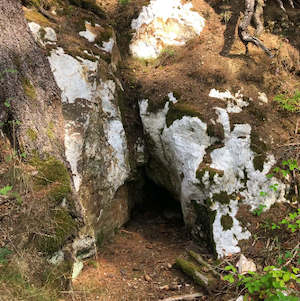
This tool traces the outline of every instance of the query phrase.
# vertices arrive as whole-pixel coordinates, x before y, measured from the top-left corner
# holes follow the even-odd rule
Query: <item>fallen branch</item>
[[[211,294],[211,287],[214,287],[219,279],[215,278],[213,274],[208,272],[204,275],[201,270],[201,268],[191,262],[188,261],[181,258],[178,258],[175,263],[175,266],[182,270],[183,272],[192,278],[195,282],[196,283],[205,289],[210,296]]]
[[[121,228],[120,232],[123,232],[128,234],[135,235],[135,233],[122,229]]]
[[[170,297],[165,299],[161,299],[161,301],[170,301],[183,300],[192,299],[200,297],[201,297],[205,296],[201,293],[196,293],[192,294],[185,295],[177,296],[179,295],[172,297]]]
[[[192,251],[188,251],[189,255],[197,261],[195,262],[197,262],[201,265],[202,265],[208,269],[208,272],[210,272],[210,271],[216,276],[219,278],[221,278],[221,274],[216,271],[215,271],[214,267],[212,267],[209,263],[202,259],[202,257],[198,254],[196,254],[196,253]]]

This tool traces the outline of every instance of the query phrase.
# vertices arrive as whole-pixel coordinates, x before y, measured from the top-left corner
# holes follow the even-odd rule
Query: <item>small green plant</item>
[[[297,89],[294,93],[294,96],[290,97],[284,94],[280,94],[275,96],[274,101],[278,102],[281,108],[282,108],[291,112],[296,112],[300,111],[300,93]]]
[[[297,301],[298,297],[284,295],[283,292],[287,290],[289,285],[291,281],[295,281],[300,282],[296,275],[299,271],[299,268],[292,267],[290,271],[284,270],[274,266],[268,266],[264,268],[264,271],[261,275],[255,272],[251,272],[249,271],[247,275],[241,275],[236,273],[236,268],[231,265],[225,267],[225,271],[226,270],[231,272],[223,278],[225,280],[231,283],[235,283],[239,286],[244,286],[246,291],[244,296],[244,300],[255,300],[262,299],[266,301]]]
[[[16,199],[16,203],[19,205],[23,204],[22,203],[22,199],[19,193],[16,192],[12,192],[12,196]]]
[[[7,186],[4,187],[0,189],[0,195],[7,195],[9,191],[12,191],[10,190],[14,187],[12,186],[7,185]]]
[[[298,209],[298,211],[293,213],[289,213],[289,217],[284,219],[283,220],[279,222],[279,224],[286,225],[287,225],[288,229],[290,229],[293,233],[298,229],[300,228],[300,220],[298,219],[300,215],[300,209]]]
[[[254,215],[259,216],[263,213],[263,209],[268,206],[260,204],[259,203],[259,208],[254,209],[251,213]]]
[[[298,169],[297,161],[295,160],[290,159],[288,160],[283,160],[282,163],[283,166],[287,166],[288,168],[288,170],[281,169],[278,167],[277,167],[272,170],[275,172],[267,175],[268,178],[272,178],[275,174],[276,173],[280,173],[285,177],[292,171],[296,169]]]
[[[11,252],[13,251],[11,251],[6,247],[2,248],[0,248],[0,264],[8,262],[6,260],[6,258],[7,256],[13,253]]]

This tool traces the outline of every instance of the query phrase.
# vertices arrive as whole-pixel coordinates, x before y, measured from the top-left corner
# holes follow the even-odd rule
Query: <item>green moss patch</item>
[[[233,224],[233,218],[228,214],[224,215],[222,215],[221,220],[221,224],[223,228],[223,230],[228,230],[232,228]]]
[[[55,158],[51,157],[44,160],[37,157],[31,159],[30,163],[35,166],[38,172],[38,176],[36,179],[36,185],[45,186],[49,186],[49,191],[48,196],[55,205],[60,204],[64,198],[68,198],[71,191],[70,180],[68,171],[64,164]]]
[[[27,132],[28,135],[31,140],[31,141],[35,141],[37,138],[37,136],[38,132],[33,130],[34,129],[29,128],[28,127]]]
[[[227,192],[222,191],[219,193],[214,194],[212,198],[213,202],[218,202],[222,204],[229,204],[231,199],[232,199],[232,196],[227,194]]]
[[[178,120],[183,118],[184,116],[197,117],[202,120],[203,119],[202,115],[198,112],[192,107],[187,104],[181,103],[177,103],[172,105],[168,112],[166,117],[166,121],[167,127],[170,127],[175,120]]]
[[[69,212],[63,209],[54,209],[51,214],[51,219],[53,222],[54,227],[47,234],[46,232],[44,236],[40,236],[38,240],[37,239],[38,249],[45,254],[52,254],[60,250],[65,242],[72,234],[77,229],[75,220],[70,216]]]
[[[264,161],[265,163],[266,158],[266,154],[258,154],[260,155],[256,155],[253,160],[254,167],[256,170],[263,171]]]
[[[208,172],[209,176],[209,182],[212,183],[214,182],[214,178],[216,174],[217,175],[220,177],[223,177],[224,173],[223,171],[211,168],[212,167],[205,167],[203,168],[199,168],[196,172],[196,178],[200,180],[201,184],[202,182],[202,180],[206,172]]]
[[[34,85],[32,84],[28,78],[24,77],[21,78],[23,90],[26,96],[27,96],[32,99],[35,99],[36,97],[36,91]]]
[[[253,160],[253,163],[256,170],[260,170],[261,171],[263,170],[263,166],[267,156],[266,153],[267,149],[267,145],[261,140],[260,141],[258,133],[254,132],[252,133],[251,134],[251,143],[250,147],[253,152],[257,154],[256,155]]]

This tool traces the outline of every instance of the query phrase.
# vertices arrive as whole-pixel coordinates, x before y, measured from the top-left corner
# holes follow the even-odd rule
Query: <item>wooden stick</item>
[[[121,229],[120,232],[123,232],[129,234],[134,235],[137,234],[123,229]]]
[[[205,267],[210,271],[216,276],[220,278],[221,278],[221,274],[216,271],[215,271],[214,267],[212,267],[209,263],[202,259],[202,257],[198,254],[190,250],[188,253],[189,253],[191,257],[195,259],[199,264],[204,266]]]
[[[177,296],[179,295],[172,297],[167,298],[165,299],[160,300],[162,301],[171,301],[180,300],[191,299],[204,296],[202,293],[196,293],[192,294],[185,295]]]

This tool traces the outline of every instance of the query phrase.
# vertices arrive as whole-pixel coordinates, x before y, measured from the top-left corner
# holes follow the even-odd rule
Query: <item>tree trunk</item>
[[[0,111],[0,120],[3,131],[7,134],[16,150],[29,154],[34,153],[41,156],[48,155],[53,155],[61,159],[64,157],[63,144],[63,120],[61,110],[60,91],[54,79],[47,59],[42,51],[36,43],[28,27],[22,8],[21,1],[17,0],[0,0]]]

